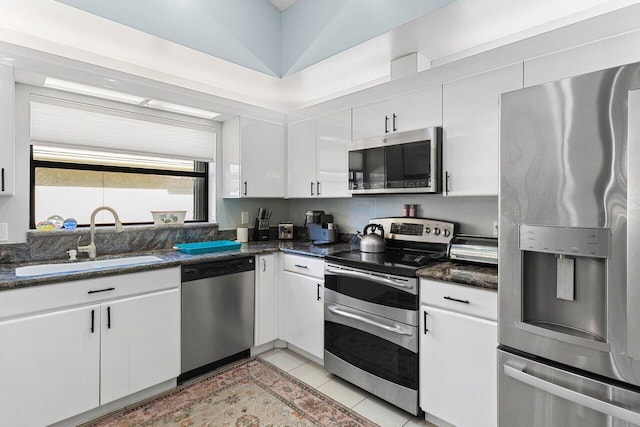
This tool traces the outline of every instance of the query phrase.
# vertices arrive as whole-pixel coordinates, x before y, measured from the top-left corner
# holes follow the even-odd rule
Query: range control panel
[[[582,256],[600,258],[609,258],[611,230],[605,228],[564,227],[554,226],[520,225],[519,230],[519,247],[521,250],[550,253],[565,255]]]
[[[382,224],[385,234],[385,238],[393,240],[398,240],[416,242],[449,244],[455,233],[455,227],[454,223],[422,218],[402,217],[394,217],[390,218],[384,218],[370,219],[369,224]]]

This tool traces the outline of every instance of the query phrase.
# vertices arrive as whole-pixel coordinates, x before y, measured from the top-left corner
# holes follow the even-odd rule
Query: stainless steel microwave
[[[349,189],[352,194],[426,193],[441,193],[441,181],[440,177],[441,163],[441,150],[442,128],[435,127],[352,141],[348,144],[349,178]]]

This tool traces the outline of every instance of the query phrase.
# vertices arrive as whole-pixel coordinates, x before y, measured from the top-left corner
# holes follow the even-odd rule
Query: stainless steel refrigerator
[[[507,93],[501,96],[500,165],[500,233],[498,382],[499,386],[499,426],[590,427],[640,425],[640,64],[631,64]]]

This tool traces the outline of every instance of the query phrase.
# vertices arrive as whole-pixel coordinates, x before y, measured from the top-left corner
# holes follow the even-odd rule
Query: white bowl
[[[163,225],[184,224],[185,214],[186,216],[186,211],[151,211],[155,225]]]

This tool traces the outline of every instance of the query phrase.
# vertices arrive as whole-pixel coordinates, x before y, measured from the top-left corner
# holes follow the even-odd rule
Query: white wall
[[[493,223],[498,217],[498,197],[444,197],[440,195],[386,195],[384,196],[360,196],[349,199],[299,199],[291,200],[290,215],[292,222],[296,225],[303,225],[305,211],[310,209],[323,211],[334,216],[334,220],[339,226],[341,232],[354,233],[363,229],[371,218],[401,216],[403,204],[418,204],[417,216],[454,222],[459,225],[458,232],[466,234],[475,234],[492,236],[493,228]]]

